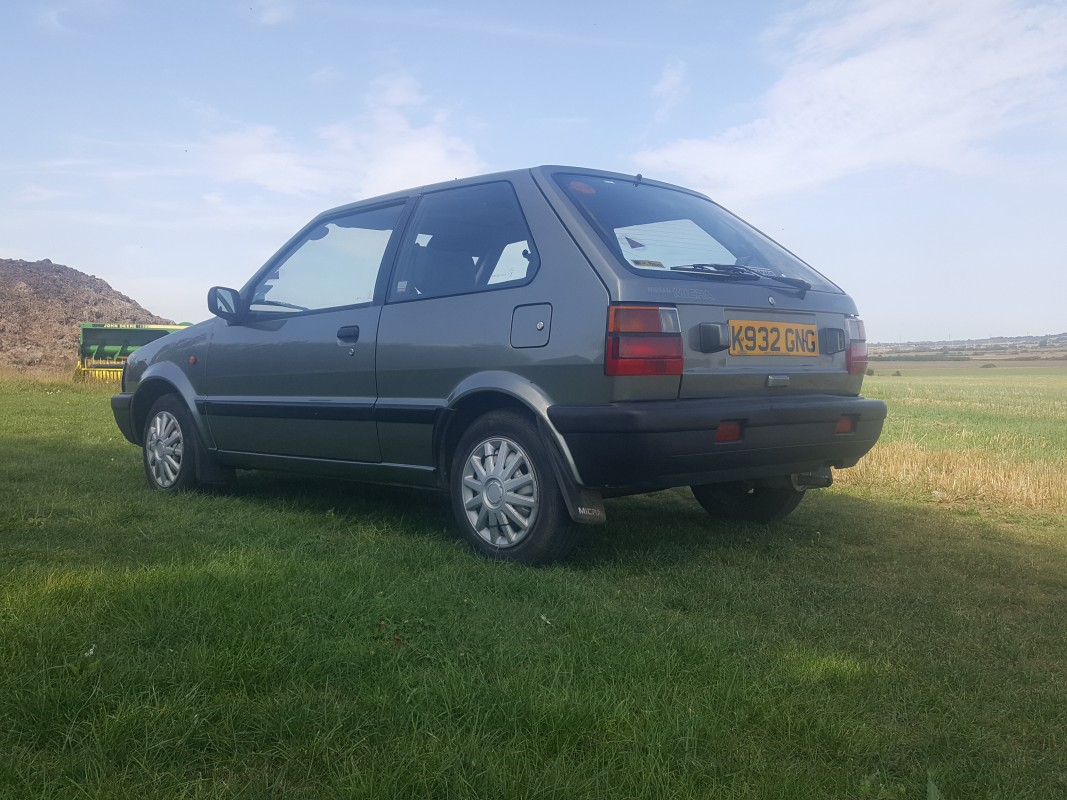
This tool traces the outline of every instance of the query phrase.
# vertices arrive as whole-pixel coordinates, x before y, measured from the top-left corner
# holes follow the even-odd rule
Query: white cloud
[[[74,193],[66,190],[59,190],[35,184],[31,184],[23,187],[20,191],[16,193],[14,198],[15,202],[28,204],[47,203],[56,200],[69,198],[74,196]]]
[[[784,49],[782,78],[762,97],[760,117],[710,138],[682,140],[637,154],[635,160],[644,171],[685,175],[688,182],[731,200],[791,192],[854,173],[890,167],[920,167],[974,174],[997,167],[996,139],[1025,127],[1062,126],[1067,120],[1067,8],[1061,3],[1021,4],[1012,0],[975,0],[964,5],[953,0],[865,0],[858,2],[811,2],[800,11],[783,17],[767,37],[770,44]]]
[[[336,3],[331,10],[335,16],[356,20],[361,28],[383,30],[401,27],[429,30],[489,41],[510,39],[554,46],[575,46],[587,53],[591,48],[615,50],[640,51],[650,46],[638,30],[625,38],[595,35],[594,30],[576,23],[536,25],[536,16],[527,9],[520,11],[518,22],[501,21],[508,16],[491,13],[489,6],[480,13],[462,8],[462,4],[439,5],[396,2],[390,3]]]
[[[292,144],[286,141],[276,128],[266,125],[253,125],[212,138],[205,148],[205,171],[226,182],[238,182],[254,184],[273,192],[288,194],[312,193],[316,190],[318,173],[313,164],[314,155],[301,152]]]
[[[340,79],[341,75],[340,71],[334,67],[330,66],[326,66],[315,71],[308,76],[309,83],[320,85],[330,85],[334,84]]]
[[[289,0],[254,0],[252,6],[257,22],[263,25],[277,25],[288,21],[293,15],[293,10]]]
[[[379,107],[383,106],[391,108],[416,107],[423,105],[427,99],[421,92],[417,82],[409,76],[398,74],[380,76],[372,82],[370,91],[367,98],[367,105],[373,107]]]
[[[65,26],[60,17],[62,9],[58,8],[40,10],[37,15],[37,23],[39,27],[48,32],[55,33],[70,33],[69,29]]]
[[[453,131],[447,112],[429,107],[416,82],[405,76],[386,76],[373,82],[366,98],[363,113],[351,120],[341,121],[320,128],[314,140],[301,142],[288,138],[283,131],[269,125],[251,125],[211,138],[200,157],[200,171],[224,183],[253,185],[281,195],[315,196],[340,200],[366,196],[475,173],[486,168],[473,146]]]
[[[68,0],[66,2],[38,10],[35,15],[36,24],[38,28],[52,35],[69,35],[77,33],[75,25],[107,13],[113,10],[114,4],[113,0]],[[69,21],[74,18],[74,25]]]
[[[685,64],[680,59],[671,59],[664,65],[659,79],[652,90],[653,99],[658,103],[655,116],[656,122],[662,122],[667,116],[687,95],[689,89]]]

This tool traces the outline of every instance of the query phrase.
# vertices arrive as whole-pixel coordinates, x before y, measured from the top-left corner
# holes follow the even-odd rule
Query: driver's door
[[[379,275],[391,259],[393,235],[404,207],[401,203],[329,218],[309,228],[258,274],[241,293],[246,309],[236,324],[216,321],[209,352],[202,405],[215,445],[222,451],[306,458],[369,462],[381,461],[373,409],[377,394],[375,374],[376,341],[381,305]]]

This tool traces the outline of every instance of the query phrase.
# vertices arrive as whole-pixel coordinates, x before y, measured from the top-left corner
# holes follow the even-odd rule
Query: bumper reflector
[[[856,426],[856,418],[851,415],[845,415],[840,417],[836,424],[835,429],[835,434],[846,434],[855,432]]]
[[[715,434],[715,443],[721,443],[736,442],[742,440],[742,430],[741,423],[737,421],[723,421],[717,426]]]

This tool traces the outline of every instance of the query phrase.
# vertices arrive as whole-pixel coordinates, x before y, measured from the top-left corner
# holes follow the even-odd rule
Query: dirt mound
[[[79,322],[101,322],[131,324],[174,324],[169,320],[153,315],[132,299],[114,290],[103,280],[63,265],[54,264],[48,259],[35,262],[0,259],[0,367],[43,369],[72,369],[78,358]]]

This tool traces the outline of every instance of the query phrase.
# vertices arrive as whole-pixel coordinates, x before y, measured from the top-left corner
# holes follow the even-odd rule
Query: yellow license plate
[[[730,340],[729,354],[735,356],[791,356],[808,357],[818,355],[818,338],[817,327],[812,324],[754,320],[729,320]]]

